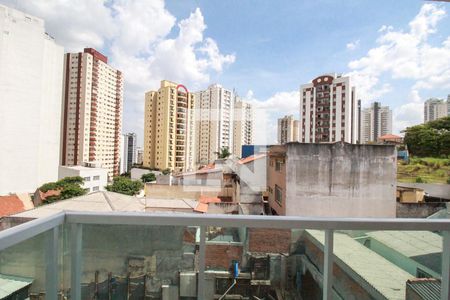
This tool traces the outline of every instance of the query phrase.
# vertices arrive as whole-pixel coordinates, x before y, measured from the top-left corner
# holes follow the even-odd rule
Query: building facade
[[[150,91],[145,94],[145,121],[144,134],[143,167],[157,168],[162,170],[169,169],[178,172],[193,170],[194,166],[194,140],[195,134],[193,108],[194,110],[194,95],[188,91],[185,86],[165,80],[162,80],[159,91]]]
[[[299,121],[294,119],[293,115],[289,115],[282,118],[278,119],[278,133],[277,135],[279,144],[284,144],[290,142],[297,142],[299,139]]]
[[[120,172],[120,173],[129,172],[131,169],[133,165],[137,163],[137,149],[136,145],[137,141],[137,138],[135,133],[128,133],[122,135],[121,148]]]
[[[104,191],[108,181],[108,169],[99,168],[94,166],[59,166],[59,179],[62,179],[66,177],[71,177],[78,176],[82,177],[84,181],[82,186],[86,191],[88,193],[99,191]]]
[[[277,145],[269,147],[267,170],[268,201],[272,214],[292,216],[317,217],[385,217],[396,218],[396,186],[391,183],[396,182],[396,151],[394,145],[355,145],[342,142],[321,144],[305,143],[289,143],[285,145]]]
[[[363,109],[361,115],[361,123],[360,142],[363,143],[377,142],[378,138],[387,134],[392,134],[392,110],[390,110],[388,106],[381,106],[381,102],[373,102],[370,107]]]
[[[44,20],[7,7],[0,4],[0,134],[2,142],[0,149],[0,195],[12,193],[32,192],[39,186],[45,183],[57,180],[60,155],[60,142],[61,128],[60,123],[64,49],[56,43],[54,39],[46,33]]]
[[[71,166],[82,165],[86,162],[94,162],[99,164],[108,171],[110,177],[119,175],[120,149],[120,138],[122,122],[123,80],[122,73],[109,65],[107,57],[91,48],[86,48],[82,53],[66,53],[64,63],[63,123],[62,144],[62,165]]]
[[[201,165],[205,165],[217,159],[217,154],[223,147],[228,148],[231,153],[233,145],[233,128],[234,106],[234,94],[232,90],[226,89],[217,84],[213,84],[203,91],[198,92],[194,94],[195,98],[195,123],[196,127],[195,131],[196,159],[196,164]]]
[[[299,128],[300,142],[309,143],[332,142],[343,141],[349,143],[357,143],[359,136],[358,127],[358,107],[355,88],[351,86],[350,78],[334,74],[326,74],[316,78],[310,83],[302,85],[300,89],[300,124]]]
[[[253,109],[251,104],[243,101],[236,95],[235,102],[233,132],[233,147],[232,152],[234,156],[241,157],[242,155],[242,145],[249,145],[253,144]]]
[[[424,122],[426,123],[450,115],[450,103],[447,99],[447,102],[441,99],[433,98],[429,98],[431,99],[426,100],[424,104]]]

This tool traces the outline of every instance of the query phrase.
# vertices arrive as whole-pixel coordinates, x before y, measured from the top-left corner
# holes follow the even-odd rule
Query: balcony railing
[[[102,286],[99,280],[99,270],[124,266],[124,252],[133,253],[128,259],[128,265],[131,269],[122,277],[127,287],[124,292],[131,299],[132,289],[138,279],[143,281],[144,290],[138,290],[145,294],[145,283],[149,276],[156,277],[155,272],[176,262],[175,258],[165,260],[161,258],[162,253],[182,253],[180,265],[182,269],[187,251],[184,242],[189,239],[188,231],[193,232],[190,251],[198,258],[192,260],[195,267],[191,272],[180,274],[197,278],[194,282],[196,299],[211,299],[205,293],[211,270],[207,270],[210,258],[217,256],[217,252],[207,253],[211,244],[221,245],[226,244],[228,250],[220,253],[225,256],[232,252],[232,247],[242,247],[248,237],[241,230],[233,236],[229,228],[275,229],[292,231],[306,229],[323,233],[323,265],[309,265],[323,270],[323,275],[320,279],[323,299],[342,299],[333,287],[333,270],[336,277],[336,271],[332,265],[342,258],[333,255],[335,235],[347,230],[364,231],[423,231],[442,232],[441,299],[450,299],[450,220],[426,219],[395,219],[319,218],[285,217],[241,215],[158,214],[152,213],[117,213],[61,212],[50,216],[37,219],[18,225],[0,232],[0,273],[17,276],[25,276],[32,273],[40,276],[36,284],[41,284],[46,299],[57,299],[63,290],[70,294],[70,299],[92,299],[85,294],[87,290],[93,291],[97,300]],[[109,291],[114,290],[120,277],[109,272],[105,283]],[[139,267],[141,259],[144,265],[149,265],[150,271],[142,277],[133,277],[132,271]],[[221,280],[231,281],[226,270],[221,273]],[[227,239],[221,240],[216,238],[222,231]],[[242,278],[238,275],[235,279],[248,283],[248,278]],[[341,240],[336,240],[336,248],[342,249]],[[173,240],[174,232],[178,232],[179,240]],[[368,284],[368,289],[376,289]],[[369,268],[382,267],[374,265]],[[358,259],[356,252],[354,259]],[[147,258],[141,258],[145,254]]]

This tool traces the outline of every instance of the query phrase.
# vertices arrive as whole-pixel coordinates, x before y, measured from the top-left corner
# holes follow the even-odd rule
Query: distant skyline
[[[107,55],[111,65],[123,71],[125,80],[123,132],[135,132],[138,136],[138,144],[142,145],[144,118],[144,92],[158,88],[160,80],[165,79],[184,83],[192,91],[204,89],[210,84],[218,83],[229,89],[234,88],[244,99],[252,102],[260,111],[260,126],[256,126],[255,143],[275,143],[277,118],[290,114],[299,119],[299,86],[322,74],[334,72],[352,75],[364,108],[375,100],[390,106],[393,111],[394,133],[423,121],[423,102],[430,97],[446,98],[450,91],[450,4],[414,0],[382,1],[343,0],[301,1],[207,1],[199,0],[105,1],[79,0],[75,6],[73,2],[58,0],[52,1],[0,0],[1,3],[45,19],[47,31],[67,51],[79,51],[86,47],[93,47]]]

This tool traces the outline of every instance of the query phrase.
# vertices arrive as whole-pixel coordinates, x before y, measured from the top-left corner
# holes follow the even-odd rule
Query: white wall
[[[59,179],[67,177],[79,176],[84,178],[83,188],[90,190],[87,192],[104,191],[107,184],[108,174],[108,169],[96,168],[81,167],[77,166],[75,167],[59,166]]]
[[[45,34],[44,22],[40,19],[0,5],[0,133],[1,139],[0,156],[0,195],[12,192],[31,192],[44,183],[57,180],[60,150],[63,61],[64,50]]]

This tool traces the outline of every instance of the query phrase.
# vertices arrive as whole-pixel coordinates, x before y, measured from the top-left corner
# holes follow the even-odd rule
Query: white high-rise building
[[[57,180],[60,155],[61,115],[64,49],[55,43],[54,39],[46,33],[44,21],[31,15],[0,5],[0,134],[1,138],[0,155],[0,195],[11,193],[31,192],[44,183]]]
[[[299,121],[294,119],[293,115],[289,115],[282,118],[278,119],[278,143],[280,144],[284,144],[290,142],[297,142],[299,139]]]
[[[122,73],[109,65],[107,57],[91,48],[87,48],[81,53],[66,53],[64,63],[64,88],[62,142],[62,155],[61,164],[69,166],[82,165],[87,162],[94,162],[108,170],[109,177],[119,175],[120,143],[120,138],[122,122],[123,80]]]
[[[355,88],[351,86],[349,77],[333,74],[326,74],[316,78],[310,83],[302,85],[300,89],[300,124],[299,128],[300,142],[309,143],[332,142],[343,141],[349,143],[357,143],[359,135],[358,112],[358,105]]]
[[[228,148],[231,153],[233,145],[233,126],[234,104],[234,94],[232,90],[228,90],[217,84],[213,84],[203,91],[194,93],[195,103],[196,144],[196,164],[203,165],[207,164],[217,159],[217,153],[223,148]]]
[[[246,102],[241,101],[241,100],[237,95],[235,98],[234,122],[233,139],[233,155],[240,157],[242,156],[242,145],[249,145],[253,144],[253,125],[254,121],[253,110],[252,105]]]
[[[120,174],[130,171],[133,165],[137,163],[137,147],[136,149],[137,138],[135,133],[128,133],[122,135],[121,146],[120,170]]]
[[[360,142],[362,143],[377,142],[378,138],[381,136],[392,133],[392,110],[389,109],[389,106],[381,106],[381,102],[373,102],[371,106],[362,110],[361,117],[361,123]]]
[[[433,98],[431,98],[424,102],[424,122],[426,123],[430,121],[433,121],[437,119],[445,117],[449,115],[450,115],[449,101],[445,101],[441,99]]]

